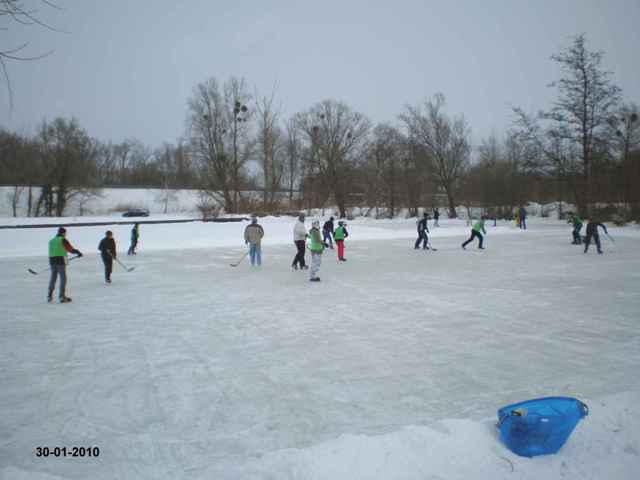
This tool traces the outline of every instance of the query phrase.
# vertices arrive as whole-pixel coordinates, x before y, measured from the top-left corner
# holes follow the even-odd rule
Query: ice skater
[[[334,234],[334,218],[332,215],[329,220],[324,223],[323,228],[323,242],[327,243],[329,244],[329,248],[333,249],[333,244],[332,237]]]
[[[310,243],[309,248],[311,252],[311,259],[310,282],[320,282],[320,277],[318,276],[321,264],[321,258],[323,251],[327,244],[322,241],[320,231],[320,223],[317,219],[312,222],[312,227],[309,233]]]
[[[567,222],[572,224],[573,228],[572,234],[573,238],[572,244],[577,245],[582,245],[582,239],[580,233],[583,223],[582,219],[576,214],[572,212],[569,212],[569,218]]]
[[[135,222],[134,226],[131,231],[131,242],[127,255],[136,255],[137,253],[136,251],[137,245],[139,238],[139,224]]]
[[[486,236],[485,223],[485,218],[483,215],[473,226],[470,238],[462,244],[462,248],[465,249],[466,245],[473,241],[473,239],[477,237],[479,240],[479,244],[478,249],[484,249],[483,244],[483,232]]]
[[[601,246],[600,238],[598,231],[598,227],[601,227],[607,235],[609,234],[605,225],[596,220],[591,220],[587,223],[586,232],[586,237],[584,251],[585,255],[587,252],[592,238],[594,239],[597,249],[598,255],[603,253]]]
[[[297,252],[293,260],[292,267],[295,270],[299,269],[309,269],[305,261],[306,239],[308,236],[306,229],[304,225],[305,218],[304,214],[300,214],[294,228],[293,234],[294,238],[294,243],[297,249]]]
[[[264,230],[262,226],[258,224],[258,220],[256,216],[253,216],[251,220],[251,224],[246,227],[244,233],[245,244],[249,244],[249,253],[252,267],[253,265],[261,266],[261,240],[264,236]]]
[[[338,221],[338,228],[335,230],[334,235],[335,242],[337,246],[338,252],[338,260],[343,262],[347,260],[344,257],[344,242],[345,238],[349,235],[346,229],[347,224],[342,221]]]
[[[51,275],[48,287],[47,302],[51,303],[58,275],[60,276],[59,299],[59,303],[67,303],[73,300],[66,296],[66,288],[67,278],[66,274],[67,254],[71,253],[81,257],[83,256],[81,252],[73,247],[66,238],[66,228],[60,227],[55,237],[50,240],[48,244],[49,259]]]
[[[428,244],[428,235],[429,231],[428,226],[428,222],[429,216],[427,212],[423,212],[423,217],[417,224],[417,229],[418,237],[414,245],[414,249],[419,249],[422,242],[422,249],[429,249]]]
[[[439,227],[439,218],[440,214],[438,209],[437,206],[434,210],[433,215],[434,221],[433,226],[435,227]]]
[[[108,230],[105,234],[105,236],[100,242],[98,246],[98,250],[100,251],[102,261],[104,265],[105,271],[105,282],[110,285],[111,281],[111,276],[113,268],[113,261],[117,256],[116,248],[116,244],[112,232]]]
[[[526,229],[526,218],[527,214],[526,210],[522,205],[519,209],[520,227],[522,229]]]

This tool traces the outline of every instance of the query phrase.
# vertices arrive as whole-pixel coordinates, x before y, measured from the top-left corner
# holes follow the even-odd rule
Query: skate
[[[292,264],[292,266],[291,266],[293,270],[298,270],[298,268],[296,264]]]
[[[47,303],[52,303],[52,296],[47,296]]]
[[[310,281],[311,282],[318,282],[320,281],[320,277],[313,277],[315,278],[311,278]]]
[[[345,262],[348,261],[344,258],[339,258],[339,261]]]
[[[61,303],[68,303],[72,302],[72,299],[69,297],[63,296],[65,297],[61,297],[59,301]]]
[[[309,267],[307,265],[303,265],[301,268],[303,270],[308,270]]]

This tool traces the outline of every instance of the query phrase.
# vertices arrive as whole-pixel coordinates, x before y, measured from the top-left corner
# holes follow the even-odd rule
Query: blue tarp
[[[502,440],[509,449],[521,456],[532,457],[537,455],[552,454],[557,452],[564,444],[569,437],[580,420],[588,414],[588,407],[579,400],[569,397],[547,397],[522,402],[506,406],[498,410],[498,426]]]

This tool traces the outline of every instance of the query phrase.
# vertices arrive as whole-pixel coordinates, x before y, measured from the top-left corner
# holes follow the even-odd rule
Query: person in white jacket
[[[304,214],[300,214],[293,230],[294,242],[298,251],[293,259],[292,268],[297,271],[299,265],[300,269],[308,269],[305,260],[305,253],[307,233],[306,229],[304,225],[305,218]]]

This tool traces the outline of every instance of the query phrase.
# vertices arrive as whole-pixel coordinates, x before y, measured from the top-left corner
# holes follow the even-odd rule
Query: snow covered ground
[[[610,230],[617,243],[605,241],[604,256],[571,245],[567,224],[531,219],[527,232],[504,223],[488,227],[487,251],[459,249],[469,232],[463,222],[447,221],[431,237],[437,252],[413,251],[414,221],[350,221],[346,263],[337,263],[334,249],[324,255],[319,284],[308,283],[308,271],[292,271],[291,218],[266,218],[262,268],[228,266],[243,254],[242,232],[246,224],[201,223],[142,225],[138,256],[119,258],[136,269],[129,274],[115,265],[114,284],[105,287],[95,249],[106,227],[68,228],[68,239],[87,255],[69,265],[71,305],[45,304],[47,275],[31,276],[26,269],[46,267],[46,243],[56,229],[0,230],[0,479],[427,479],[541,479],[635,479],[640,465],[640,254],[640,231],[634,227]],[[587,403],[592,411],[557,455],[529,459],[517,457],[501,444],[494,427],[497,408],[513,402],[549,395],[574,395]],[[100,447],[99,458],[39,458],[33,453],[36,446],[90,446]],[[126,252],[129,226],[113,226],[120,252]]]

